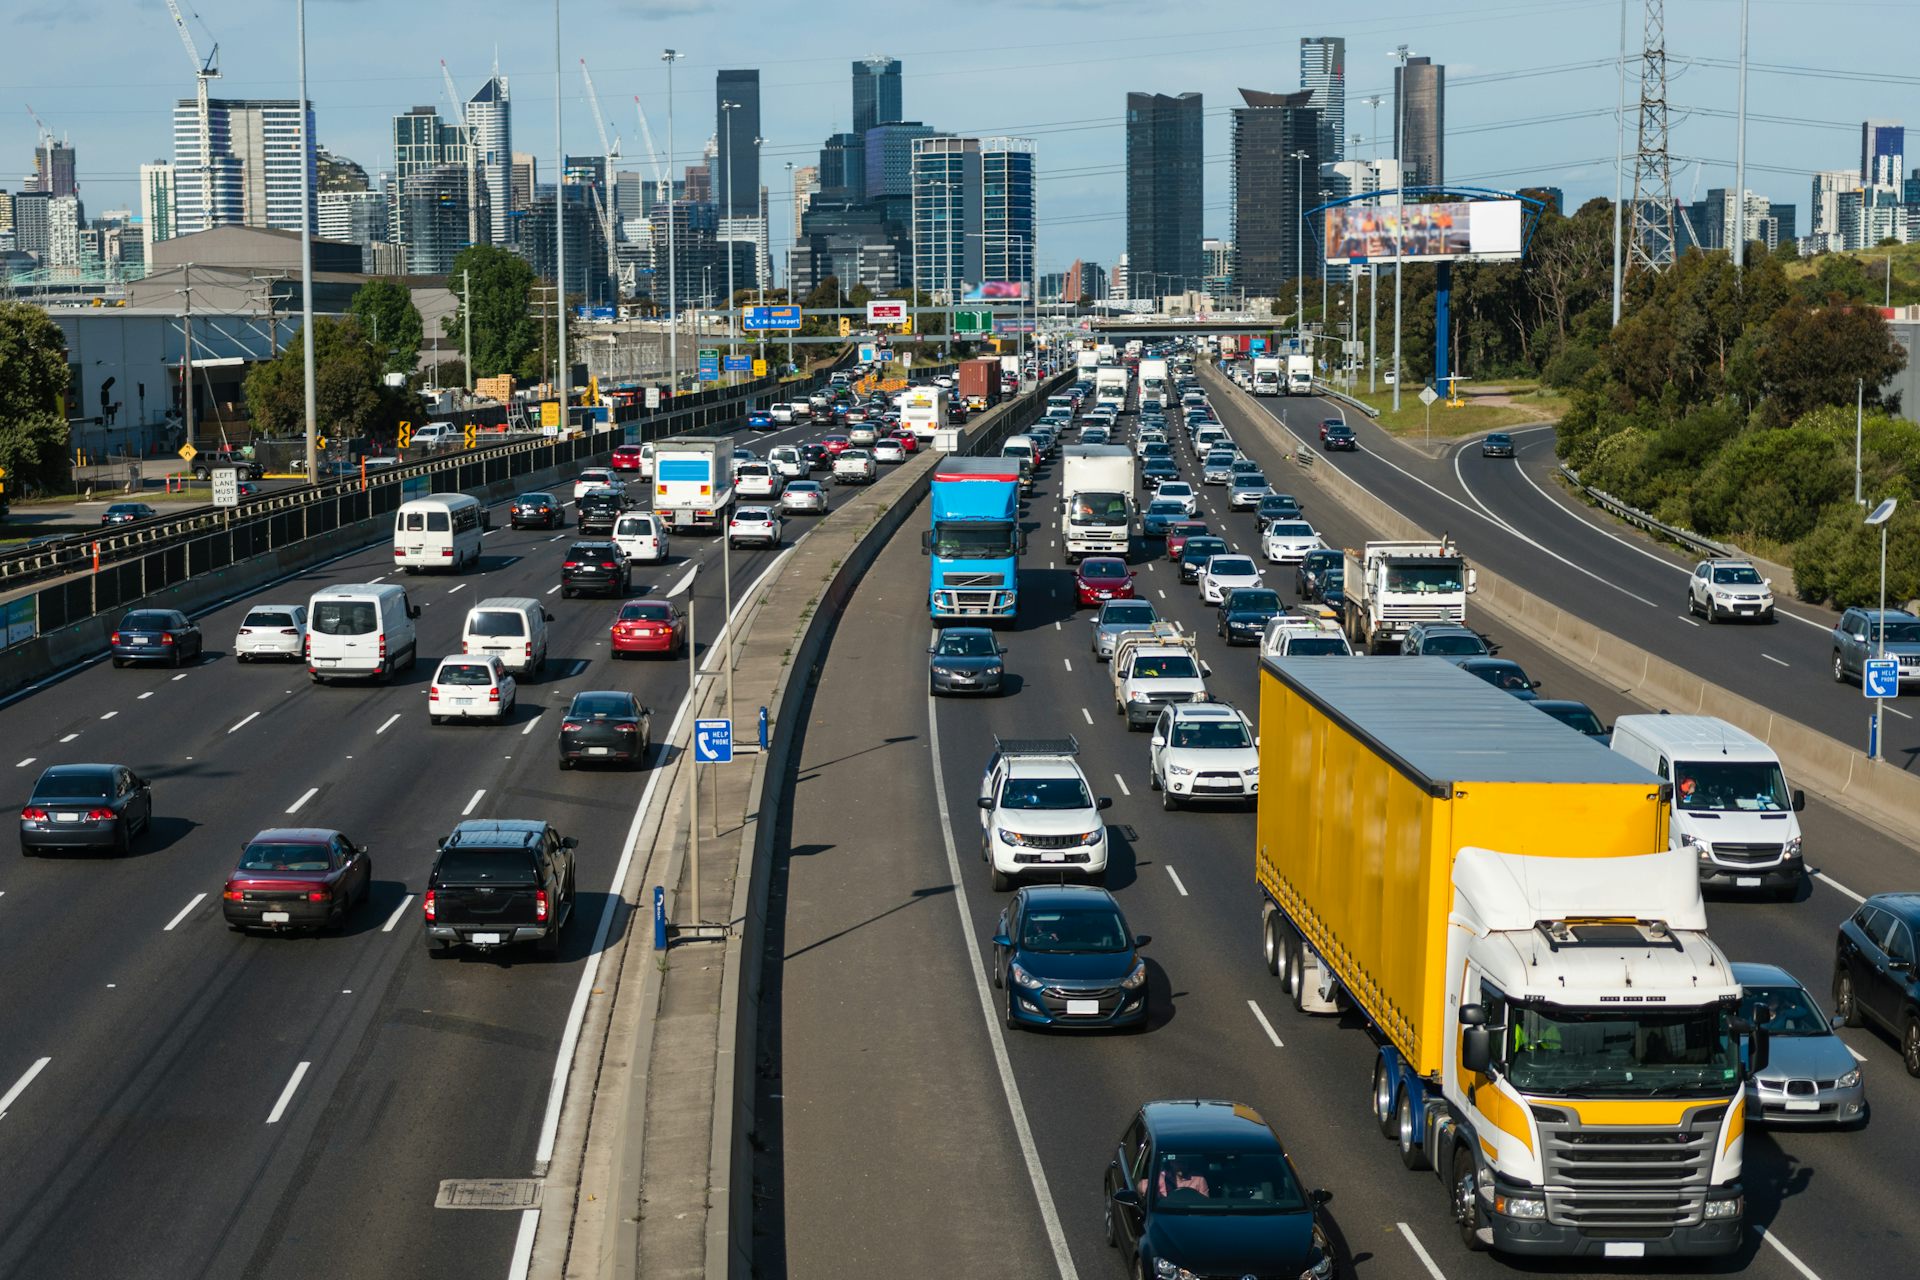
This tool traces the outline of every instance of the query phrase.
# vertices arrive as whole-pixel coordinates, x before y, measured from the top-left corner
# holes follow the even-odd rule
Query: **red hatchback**
[[[821,441],[822,446],[829,455],[836,456],[844,451],[851,445],[847,436],[843,434],[828,434]]]
[[[616,658],[633,653],[653,653],[673,656],[684,655],[686,637],[684,616],[669,600],[645,599],[623,603],[612,625],[610,639],[612,654]]]
[[[907,454],[915,454],[920,446],[919,438],[910,430],[901,430],[894,433],[891,438],[899,442]]]
[[[1075,585],[1078,606],[1084,608],[1096,608],[1109,601],[1135,598],[1133,575],[1123,560],[1117,557],[1097,556],[1082,560],[1078,568]]]
[[[612,469],[616,471],[630,471],[637,472],[641,469],[642,457],[642,445],[620,445],[613,450],[610,463]]]
[[[1188,539],[1197,536],[1206,536],[1210,531],[1204,522],[1190,521],[1174,524],[1168,527],[1165,540],[1169,560],[1178,561]]]

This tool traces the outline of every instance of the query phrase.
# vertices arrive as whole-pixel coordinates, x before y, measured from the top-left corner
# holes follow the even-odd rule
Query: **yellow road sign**
[[[755,359],[752,368],[752,376],[758,378],[766,376],[767,372],[767,362],[763,359]]]
[[[473,425],[469,424],[464,429],[464,443],[466,448],[470,449],[475,447],[477,439],[477,428]]]
[[[397,436],[397,446],[402,449],[410,447],[413,427],[410,422],[402,421],[399,425]]]
[[[184,444],[177,452],[179,457],[190,463],[196,455],[197,456],[198,451],[191,443]]]
[[[542,427],[557,427],[560,423],[560,415],[558,401],[542,401],[540,408],[541,423]]]

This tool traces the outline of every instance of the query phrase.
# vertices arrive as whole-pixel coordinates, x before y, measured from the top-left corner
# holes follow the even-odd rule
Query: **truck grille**
[[[1458,604],[1383,604],[1380,610],[1381,618],[1386,621],[1461,621],[1464,617],[1464,605]]]
[[[1067,854],[1064,858],[1046,860],[1038,853],[1026,853],[1016,854],[1013,860],[1018,865],[1038,865],[1055,866],[1082,865],[1090,862],[1090,854],[1085,852]]]
[[[1655,1234],[1700,1222],[1724,1105],[1714,1105],[1695,1111],[1680,1129],[1642,1129],[1622,1126],[1582,1127],[1576,1120],[1547,1120],[1548,1108],[1535,1108],[1542,1136],[1549,1221],[1595,1234]]]
[[[943,579],[943,585],[952,588],[982,588],[1003,589],[1006,585],[1004,575],[999,573],[958,573],[948,572]]]
[[[1083,833],[1060,835],[1023,835],[1022,839],[1026,847],[1038,849],[1063,849],[1078,848],[1087,843],[1087,836]]]
[[[1778,862],[1784,849],[1777,843],[1768,844],[1716,843],[1711,846],[1715,861],[1731,865],[1753,866],[1768,865]]]
[[[1010,592],[989,590],[942,590],[934,594],[934,609],[940,616],[1002,616],[1012,611],[1012,596]]]

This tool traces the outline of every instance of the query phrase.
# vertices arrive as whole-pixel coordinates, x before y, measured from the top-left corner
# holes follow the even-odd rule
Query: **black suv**
[[[1323,451],[1328,452],[1337,450],[1358,451],[1357,437],[1352,428],[1342,423],[1330,423],[1323,427],[1322,439]]]
[[[603,487],[589,490],[576,501],[576,523],[582,534],[611,535],[618,517],[627,507],[626,495],[622,490],[611,487]]]
[[[561,586],[563,598],[569,598],[580,592],[589,591],[622,596],[629,590],[630,581],[627,557],[618,545],[610,541],[574,542],[569,548],[562,566]]]
[[[1297,567],[1295,583],[1296,592],[1304,602],[1321,599],[1329,574],[1343,574],[1344,564],[1343,553],[1337,550],[1325,549],[1308,552]]]
[[[483,819],[463,821],[440,844],[423,899],[424,937],[428,952],[441,955],[460,945],[486,950],[531,941],[546,958],[556,958],[575,906],[575,839],[559,836],[549,824],[536,820]]]
[[[1916,949],[1916,936],[1920,936],[1920,893],[1893,893],[1870,896],[1839,929],[1832,993],[1836,1018],[1849,1026],[1879,1025],[1897,1036],[1904,1065],[1909,1074],[1920,1078],[1920,949]]]
[[[230,468],[236,470],[238,479],[261,479],[263,468],[256,462],[232,451],[204,451],[196,454],[190,465],[193,476],[197,479],[205,480],[210,478],[215,469]]]

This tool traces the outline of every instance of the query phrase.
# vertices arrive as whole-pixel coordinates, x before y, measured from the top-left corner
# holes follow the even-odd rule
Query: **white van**
[[[1796,814],[1804,808],[1804,792],[1789,789],[1776,753],[1758,738],[1720,719],[1706,716],[1639,714],[1618,717],[1614,725],[1611,748],[1659,777],[1672,788],[1669,847],[1696,850],[1701,883],[1745,889],[1770,889],[1785,899],[1795,895],[1805,874],[1801,833]]]
[[[796,446],[778,446],[771,449],[768,454],[768,461],[782,479],[796,479],[805,478],[809,473],[809,465]]]
[[[611,536],[629,562],[664,562],[668,556],[668,536],[660,520],[650,512],[623,513],[616,521]]]
[[[418,654],[415,622],[421,610],[409,600],[406,589],[395,583],[332,586],[313,593],[308,606],[308,672],[317,685],[339,677],[382,680],[395,671],[411,668]]]
[[[548,625],[554,618],[533,598],[498,597],[481,600],[468,611],[462,631],[462,654],[497,656],[505,668],[516,675],[533,674],[541,670],[548,656]]]
[[[652,480],[654,473],[654,465],[656,446],[653,442],[640,445],[638,476],[644,480]]]
[[[408,500],[396,512],[394,528],[394,565],[414,574],[425,568],[449,568],[457,572],[479,561],[482,534],[489,523],[480,501],[467,494],[436,494]]]

